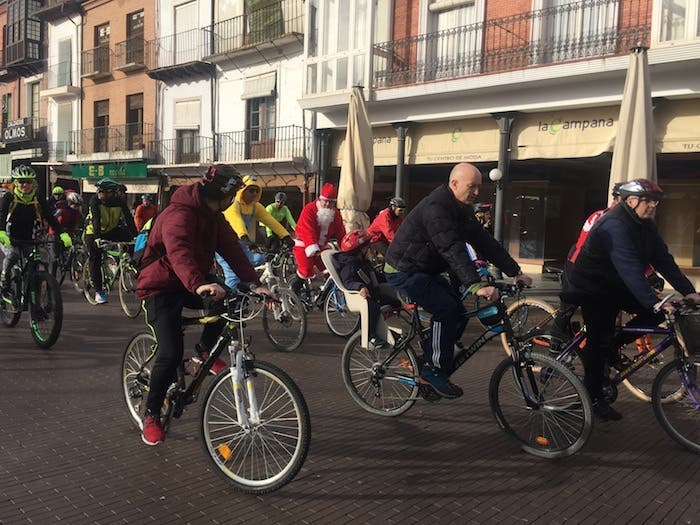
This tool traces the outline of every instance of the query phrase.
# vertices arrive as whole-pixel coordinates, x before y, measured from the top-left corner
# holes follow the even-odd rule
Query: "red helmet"
[[[371,235],[363,230],[353,230],[345,235],[342,240],[340,245],[341,251],[346,252],[352,251],[367,245],[371,242]]]
[[[217,198],[226,195],[230,195],[234,193],[243,186],[242,178],[238,172],[233,166],[224,164],[211,165],[206,171],[202,178],[201,182],[204,192],[208,197]]]

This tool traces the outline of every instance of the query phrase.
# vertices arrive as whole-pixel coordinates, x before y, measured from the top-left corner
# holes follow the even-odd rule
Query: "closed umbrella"
[[[369,226],[369,218],[366,212],[371,204],[373,192],[374,172],[373,145],[373,137],[361,86],[352,89],[348,111],[348,120],[338,192],[338,205],[346,230],[365,229]]]
[[[610,196],[615,183],[641,178],[657,181],[655,146],[655,135],[651,95],[651,87],[648,64],[647,50],[643,47],[636,47],[632,52],[625,84],[618,123],[618,128],[612,158],[609,191]]]

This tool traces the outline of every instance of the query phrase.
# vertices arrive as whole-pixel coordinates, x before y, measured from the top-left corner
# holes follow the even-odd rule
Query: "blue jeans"
[[[467,323],[464,306],[449,283],[441,277],[423,273],[418,273],[396,272],[398,273],[386,273],[387,282],[400,292],[406,295],[425,310],[432,315],[429,338],[423,348],[426,363],[439,369],[442,374],[449,376],[453,371],[454,348],[456,340],[461,337]]]
[[[234,291],[237,290],[240,279],[223,258],[217,252],[215,255],[216,260],[223,270],[225,278],[225,284]],[[241,242],[241,246],[246,255],[253,266],[259,266],[265,262],[265,255],[251,251],[245,244]]]

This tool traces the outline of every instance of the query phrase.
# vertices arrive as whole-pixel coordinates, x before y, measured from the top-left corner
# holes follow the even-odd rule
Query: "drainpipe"
[[[210,80],[211,114],[211,130],[213,141],[213,159],[216,163],[219,159],[217,128],[218,130],[217,121],[218,110],[217,89],[216,83],[217,77],[217,71],[216,67],[213,63]],[[215,35],[214,30],[216,15],[215,16],[216,0],[211,0],[211,10],[209,34],[209,49],[206,51],[210,54],[214,52]]]

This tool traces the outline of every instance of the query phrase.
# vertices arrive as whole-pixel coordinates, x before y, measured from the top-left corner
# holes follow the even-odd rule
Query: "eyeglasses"
[[[639,197],[639,201],[651,204],[657,205],[661,202],[660,201],[659,199],[651,198],[653,197],[641,196],[643,197]]]
[[[16,182],[20,185],[31,185],[35,182],[32,180],[19,180]]]

